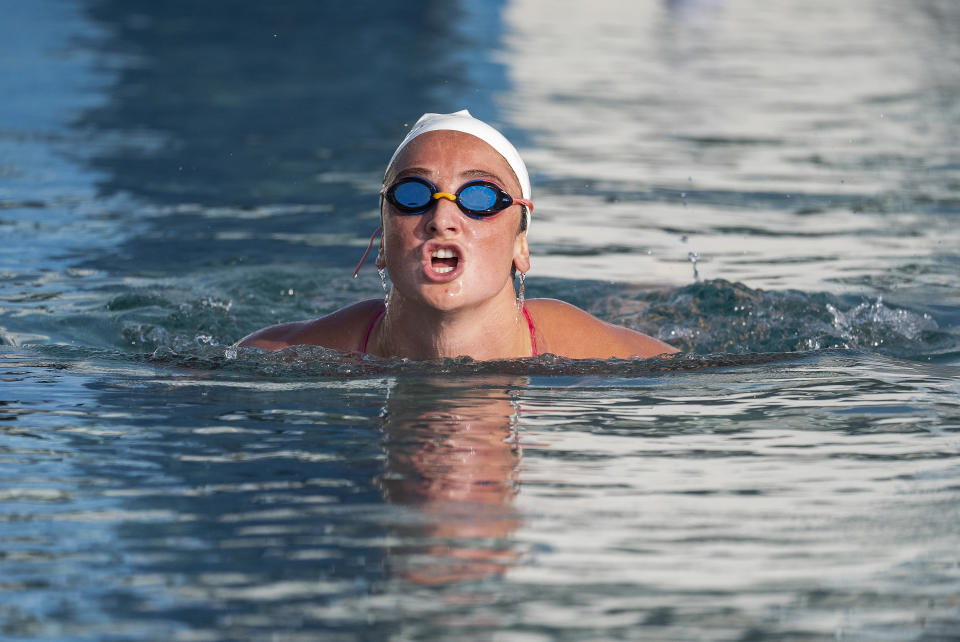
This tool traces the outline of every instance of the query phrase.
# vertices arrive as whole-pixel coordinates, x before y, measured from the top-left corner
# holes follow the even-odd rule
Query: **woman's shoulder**
[[[370,326],[384,308],[383,299],[368,299],[340,309],[326,316],[310,320],[285,323],[267,327],[257,331],[240,340],[237,345],[244,347],[256,347],[269,350],[278,350],[295,345],[316,345],[346,351],[359,351]]]
[[[526,306],[535,327],[538,349],[539,353],[550,353],[572,358],[649,357],[677,352],[676,348],[659,340],[628,328],[604,322],[574,305],[555,299],[533,299],[526,302]]]

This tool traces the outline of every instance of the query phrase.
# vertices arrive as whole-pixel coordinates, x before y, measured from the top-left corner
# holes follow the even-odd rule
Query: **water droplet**
[[[699,255],[695,252],[688,252],[688,259],[691,263],[693,268],[693,276],[695,281],[699,281],[699,276],[697,268],[697,263],[699,259]]]

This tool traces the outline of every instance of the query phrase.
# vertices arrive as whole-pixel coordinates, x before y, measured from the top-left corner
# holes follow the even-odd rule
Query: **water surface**
[[[960,14],[950,1],[813,3],[794,8],[715,0],[580,3],[354,3],[336,8],[295,0],[266,5],[44,0],[0,3],[0,438],[0,638],[16,640],[414,639],[581,640],[953,640],[960,629],[960,394],[960,241],[956,223],[960,208]],[[688,353],[671,359],[574,362],[550,356],[507,362],[380,360],[303,347],[272,354],[228,346],[264,324],[315,316],[382,292],[374,269],[349,278],[377,220],[377,191],[386,158],[420,112],[467,108],[516,140],[532,172],[536,204],[527,295],[564,298],[607,319],[662,337]]]

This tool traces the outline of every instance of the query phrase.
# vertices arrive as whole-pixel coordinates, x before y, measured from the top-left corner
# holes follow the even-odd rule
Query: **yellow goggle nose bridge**
[[[433,199],[445,198],[451,201],[456,202],[457,200],[457,196],[453,194],[442,192],[437,192],[432,195]]]

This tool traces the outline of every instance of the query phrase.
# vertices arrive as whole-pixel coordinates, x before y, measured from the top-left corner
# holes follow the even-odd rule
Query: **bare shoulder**
[[[316,319],[279,324],[261,329],[241,339],[236,345],[246,347],[256,347],[269,350],[278,350],[295,345],[316,345],[345,351],[360,350],[367,328],[383,308],[383,300],[371,299],[348,306],[328,315]]]
[[[676,348],[659,340],[628,328],[607,323],[573,305],[554,299],[534,299],[527,302],[526,306],[535,326],[538,351],[542,353],[551,353],[572,358],[648,357],[679,352]]]

